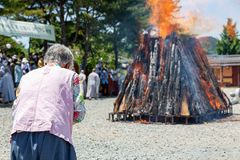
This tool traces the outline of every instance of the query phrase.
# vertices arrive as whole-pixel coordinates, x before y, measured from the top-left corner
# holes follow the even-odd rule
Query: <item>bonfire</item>
[[[211,68],[210,67],[206,55],[197,39],[194,36],[179,34],[178,25],[171,20],[172,15],[178,8],[178,1],[164,0],[157,1],[153,0],[148,0],[148,3],[152,10],[152,16],[150,19],[152,26],[142,33],[141,38],[141,44],[132,64],[129,68],[127,76],[115,102],[113,112],[109,114],[109,118],[115,119],[114,115],[117,115],[117,120],[123,120],[147,117],[149,121],[159,121],[163,118],[165,122],[170,118],[172,123],[181,119],[185,118],[187,124],[189,118],[193,118],[197,122],[211,120],[225,114],[231,113],[231,104],[228,98],[221,90]],[[159,3],[161,1],[165,2]]]

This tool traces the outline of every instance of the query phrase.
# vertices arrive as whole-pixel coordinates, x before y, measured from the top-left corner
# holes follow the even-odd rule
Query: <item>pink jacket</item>
[[[74,72],[69,70],[58,67],[45,66],[45,67],[32,71],[25,75],[22,79],[20,85],[20,91],[18,99],[16,101],[16,107],[13,113],[13,121],[12,134],[18,131],[36,132],[43,131],[49,131],[53,134],[71,143],[72,145],[72,134],[73,112],[73,94],[71,88],[71,83]]]

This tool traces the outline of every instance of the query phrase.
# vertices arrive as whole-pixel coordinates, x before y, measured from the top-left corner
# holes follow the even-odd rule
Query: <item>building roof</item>
[[[208,59],[209,62],[211,66],[240,66],[240,55],[207,55]]]

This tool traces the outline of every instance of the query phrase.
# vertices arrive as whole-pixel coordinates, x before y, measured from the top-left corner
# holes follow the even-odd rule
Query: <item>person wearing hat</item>
[[[15,81],[14,79],[15,85],[15,87],[19,87],[18,86],[23,75],[23,72],[21,68],[21,63],[20,59],[18,59],[15,65],[14,72]]]
[[[24,75],[25,74],[27,73],[31,70],[29,62],[28,62],[27,58],[23,58],[22,61],[21,67]]]

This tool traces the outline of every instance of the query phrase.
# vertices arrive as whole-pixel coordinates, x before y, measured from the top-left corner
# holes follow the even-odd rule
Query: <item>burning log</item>
[[[216,79],[209,65],[205,54],[196,38],[188,36],[178,36],[175,32],[163,39],[151,33],[155,30],[150,30],[145,34],[143,36],[143,40],[138,53],[134,59],[134,61],[129,69],[124,83],[114,104],[114,113],[136,114],[162,116],[174,116],[178,117],[195,116],[203,116],[217,112],[221,110],[227,110],[232,107],[229,100],[219,87]]]

